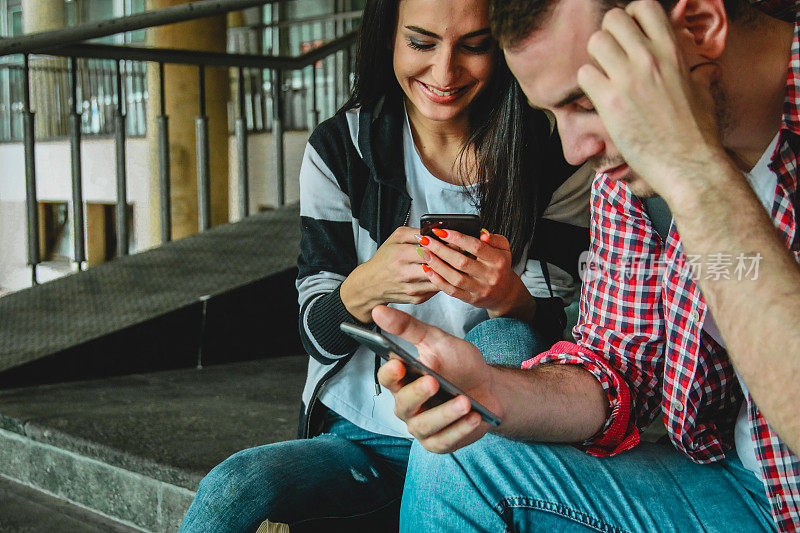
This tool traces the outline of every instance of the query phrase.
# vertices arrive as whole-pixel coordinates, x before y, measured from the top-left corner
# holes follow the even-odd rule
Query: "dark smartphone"
[[[433,228],[448,229],[477,238],[480,238],[481,226],[480,218],[478,215],[466,214],[437,214],[433,213],[420,216],[420,234],[424,236],[428,236],[438,239],[431,231]]]
[[[499,426],[501,422],[500,418],[443,377],[422,363],[398,345],[383,335],[373,331],[348,323],[341,323],[340,328],[343,332],[372,350],[387,361],[391,359],[391,354],[394,354],[404,362],[407,368],[407,378],[412,381],[424,375],[432,375],[440,385],[436,404],[442,403],[459,395],[464,395],[469,399],[472,410],[478,412],[484,421],[493,426]]]
[[[431,230],[435,228],[448,229],[477,238],[480,238],[481,226],[479,215],[465,214],[437,214],[425,214],[420,217],[420,235],[427,236],[445,244],[442,240],[433,234]],[[465,255],[470,258],[474,259],[475,255],[459,250]]]

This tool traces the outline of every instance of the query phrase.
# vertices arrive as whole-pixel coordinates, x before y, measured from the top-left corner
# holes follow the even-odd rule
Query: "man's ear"
[[[691,41],[692,53],[714,60],[720,57],[724,51],[728,29],[728,19],[723,0],[679,0],[669,14],[670,20],[681,41]]]

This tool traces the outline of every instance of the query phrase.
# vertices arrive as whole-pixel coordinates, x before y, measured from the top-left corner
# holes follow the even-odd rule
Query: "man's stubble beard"
[[[714,104],[714,115],[720,137],[724,144],[726,134],[733,129],[733,120],[728,105],[729,100],[720,80],[713,80],[710,86],[710,90]],[[631,170],[627,176],[621,179],[628,187],[632,193],[640,198],[649,198],[658,196],[652,187],[643,179]],[[605,156],[589,158],[589,164],[594,168],[611,168],[624,164],[625,160],[620,156],[613,157]]]

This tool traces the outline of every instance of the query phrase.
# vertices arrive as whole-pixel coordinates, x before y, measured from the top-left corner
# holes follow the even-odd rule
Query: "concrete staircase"
[[[288,356],[255,361],[133,375],[0,391],[0,475],[89,509],[128,526],[151,532],[175,532],[203,475],[226,457],[244,448],[295,438],[307,358]]]
[[[202,476],[221,460],[243,448],[295,438],[307,358],[303,356],[297,328],[298,311],[294,284],[300,232],[299,207],[295,205],[267,212],[144,252],[0,298],[0,476],[86,508],[130,527],[153,532],[176,531]]]

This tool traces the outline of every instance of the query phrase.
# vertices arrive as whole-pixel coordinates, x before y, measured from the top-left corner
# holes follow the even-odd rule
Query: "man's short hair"
[[[491,13],[491,26],[493,35],[503,48],[514,48],[529,35],[540,28],[548,19],[559,0],[492,0]],[[745,6],[749,5],[748,0],[723,0],[729,18],[735,20],[741,16]],[[634,0],[589,0],[597,2],[601,13],[615,7],[623,7]],[[678,0],[658,0],[667,11],[671,10]]]

